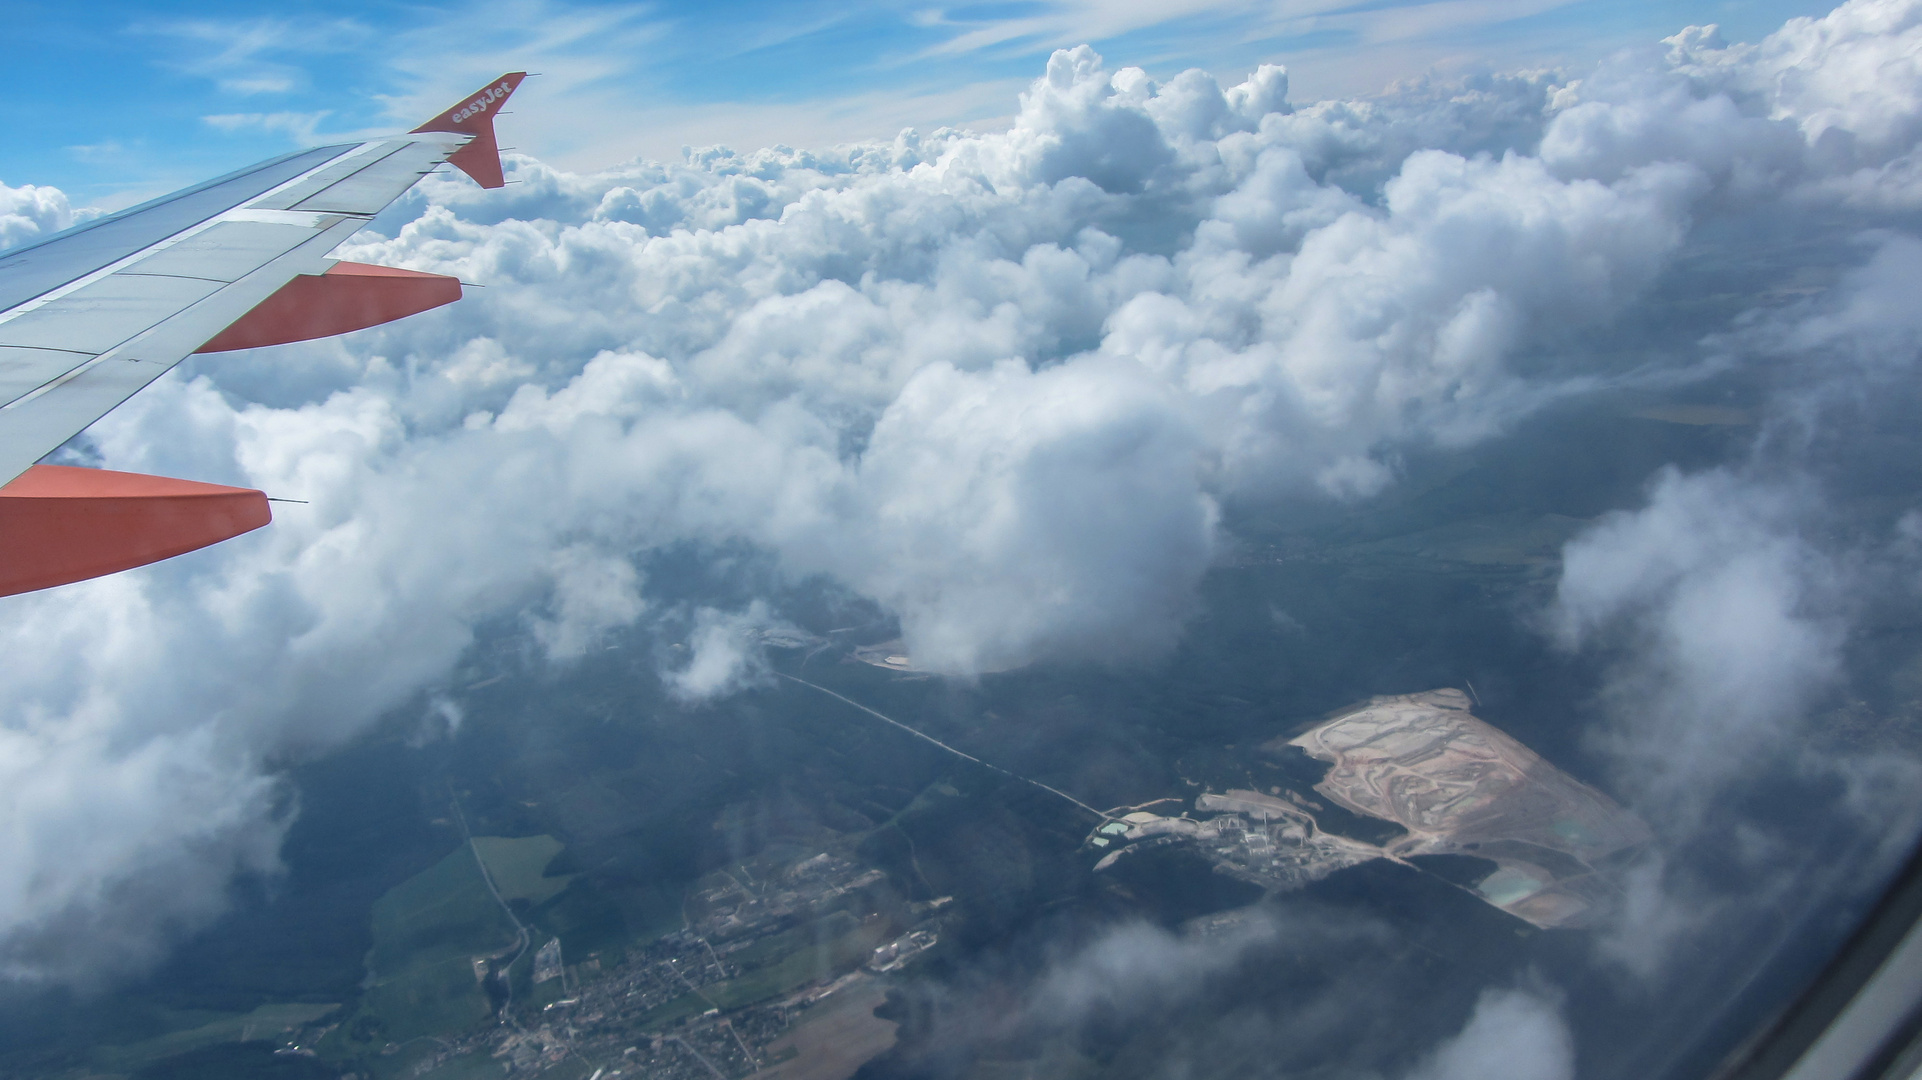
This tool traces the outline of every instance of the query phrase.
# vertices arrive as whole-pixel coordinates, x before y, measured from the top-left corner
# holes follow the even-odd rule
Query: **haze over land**
[[[1418,80],[1366,101],[1289,101],[1287,73],[1272,65],[1227,88],[1196,71],[1160,83],[1080,47],[1054,53],[1003,133],[928,131],[837,149],[708,150],[581,175],[513,155],[504,193],[435,175],[344,255],[484,282],[458,306],[345,340],[207,360],[153,387],[68,449],[71,461],[250,485],[293,499],[270,530],[139,572],[4,601],[0,782],[13,841],[0,849],[0,962],[14,994],[48,1008],[74,987],[239,1013],[298,995],[180,973],[336,880],[341,938],[304,920],[317,986],[356,987],[375,903],[458,848],[448,797],[482,800],[496,837],[552,836],[582,858],[564,895],[637,950],[663,934],[651,890],[690,891],[784,837],[780,865],[841,844],[885,872],[902,905],[956,895],[959,915],[890,1068],[909,1076],[1010,1055],[1114,1051],[1099,1067],[1355,1065],[1395,1075],[1466,1076],[1485,1054],[1522,1053],[1535,1075],[1653,1075],[1696,1050],[1639,1060],[1595,1033],[1738,984],[1783,940],[1833,941],[1839,922],[1768,923],[1785,898],[1843,913],[1909,836],[1922,648],[1907,620],[1922,555],[1915,445],[1922,4],[1859,0],[1746,45],[1695,27],[1588,69]],[[927,747],[901,751],[771,673],[806,676],[1096,807],[1266,788],[1241,753],[1363,698],[1475,682],[1497,727],[1641,816],[1654,836],[1608,917],[1576,944],[1540,944],[1470,897],[1357,866],[1217,933],[1192,922],[1254,901],[1236,891],[1157,894],[1176,868],[1098,884],[1071,828]],[[1482,994],[1373,1045],[1332,1019],[1310,1036],[1281,1020],[1447,977]],[[58,191],[0,188],[0,237],[16,244],[74,220]],[[358,804],[384,807],[391,850],[314,865]],[[395,770],[390,797],[334,770],[347,759]],[[1160,1009],[1188,1026],[1127,1025]],[[835,662],[881,648],[882,665]]]

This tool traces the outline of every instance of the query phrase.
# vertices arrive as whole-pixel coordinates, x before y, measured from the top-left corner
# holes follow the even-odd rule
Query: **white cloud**
[[[31,185],[12,187],[0,182],[0,250],[31,242],[97,215],[97,211],[75,210],[64,192],[52,187]]]
[[[329,109],[310,112],[239,113],[202,116],[202,121],[223,132],[256,131],[282,133],[295,143],[310,145],[320,141],[317,132],[320,125],[330,113]]]
[[[920,53],[921,57],[979,53],[1019,53],[1088,41],[1104,41],[1152,28],[1174,29],[1191,20],[1232,21],[1244,41],[1335,31],[1351,34],[1366,44],[1436,37],[1515,20],[1566,5],[1571,0],[1445,0],[1362,7],[1336,0],[1293,0],[1264,4],[1243,0],[1178,0],[1155,4],[1132,3],[1127,0],[1045,0],[1002,18],[983,18],[975,7],[964,17],[953,17],[941,7],[925,8],[916,22],[925,27],[951,29],[950,36]]]
[[[1741,346],[1777,354],[1819,358],[1819,363],[1844,366],[1837,374],[1873,377],[1902,377],[1911,370],[1922,347],[1922,313],[1913,302],[1915,281],[1922,279],[1922,240],[1907,235],[1887,233],[1873,236],[1873,255],[1864,265],[1848,274],[1818,307],[1795,312],[1791,320],[1768,319],[1740,336]]]
[[[1669,51],[1659,64],[1648,58],[1620,58],[1557,94],[1559,113],[1542,145],[1543,157],[1561,172],[1597,176],[1652,160],[1691,160],[1742,194],[1791,188],[1806,199],[1875,208],[1910,209],[1922,202],[1922,158],[1917,157],[1917,138],[1922,128],[1922,63],[1915,59],[1922,44],[1922,10],[1906,0],[1850,0],[1822,18],[1796,18],[1758,44],[1727,46],[1713,27],[1691,27],[1667,40]]]
[[[1144,923],[1128,923],[1112,928],[1084,948],[1055,962],[1033,989],[1031,1007],[1052,1026],[1072,1027],[1097,1010],[1119,1008],[1128,1012],[1153,1009],[1192,994],[1201,983],[1242,962],[1249,951],[1274,942],[1283,935],[1283,928],[1265,912],[1234,924],[1226,933],[1209,936],[1178,935]],[[1355,928],[1346,928],[1347,934],[1335,933],[1332,937],[1353,936]]]
[[[1612,631],[1619,633],[1634,658],[1613,691],[1623,697],[1624,726],[1615,733],[1615,753],[1627,763],[1622,781],[1636,789],[1645,811],[1695,818],[1705,810],[1722,779],[1742,773],[1777,748],[1816,693],[1838,674],[1844,625],[1833,608],[1839,569],[1797,533],[1816,513],[1805,492],[1717,470],[1688,476],[1669,469],[1658,476],[1645,509],[1610,514],[1566,546],[1555,608],[1558,632],[1571,648]]]
[[[1035,372],[1012,360],[973,374],[940,363],[920,370],[877,422],[859,473],[860,525],[836,538],[823,566],[897,613],[918,666],[935,670],[980,671],[1017,666],[1038,655],[1116,659],[1152,654],[1171,644],[1200,574],[1212,557],[1216,509],[1199,485],[1199,438],[1186,422],[1180,403],[1139,367],[1090,358]]]
[[[928,8],[917,21],[924,26],[949,26],[959,31],[927,51],[928,55],[967,53],[1019,43],[1025,48],[1071,45],[1077,41],[1100,40],[1184,18],[1207,14],[1241,13],[1254,6],[1246,0],[1185,0],[1159,5],[1146,5],[1108,0],[1061,0],[1029,6],[1028,12],[1010,18],[954,21],[941,8]],[[1301,5],[1300,14],[1335,5],[1331,3]]]
[[[1658,473],[1645,508],[1606,515],[1567,544],[1551,622],[1564,644],[1611,657],[1600,695],[1605,721],[1589,732],[1591,744],[1612,767],[1614,789],[1656,827],[1656,847],[1626,875],[1620,903],[1597,937],[1597,954],[1649,979],[1668,974],[1679,956],[1677,942],[1711,936],[1727,942],[1834,891],[1846,894],[1887,872],[1915,834],[1921,765],[1893,748],[1873,755],[1825,741],[1810,715],[1819,699],[1845,682],[1845,646],[1875,591],[1900,585],[1901,550],[1839,550],[1821,541],[1829,517],[1813,492],[1813,477],[1776,479],[1752,468]],[[1765,786],[1772,798],[1796,804],[1796,820],[1827,822],[1827,846],[1815,851],[1783,821],[1734,809]],[[1721,853],[1705,867],[1697,854],[1705,845]]]
[[[1575,1075],[1574,1042],[1556,1004],[1525,990],[1484,990],[1466,1027],[1435,1050],[1427,1061],[1410,1075],[1409,1080],[1568,1080]]]
[[[665,673],[666,685],[677,699],[696,704],[731,694],[751,685],[772,682],[761,642],[766,631],[789,625],[773,617],[764,601],[755,600],[742,610],[730,612],[702,605],[693,612],[685,643],[675,643],[672,650],[685,656],[685,662],[671,665]]]
[[[581,656],[611,629],[633,624],[647,607],[640,593],[640,576],[631,563],[622,558],[606,556],[584,546],[562,548],[554,557],[552,618],[536,617],[532,623],[533,633],[551,659],[573,659]]]
[[[128,28],[133,32],[172,43],[175,51],[160,62],[174,70],[212,80],[223,92],[244,96],[285,94],[307,85],[310,79],[293,58],[303,55],[330,56],[337,65],[340,54],[364,47],[377,34],[369,27],[350,18],[275,17],[223,18],[192,17],[141,20]]]

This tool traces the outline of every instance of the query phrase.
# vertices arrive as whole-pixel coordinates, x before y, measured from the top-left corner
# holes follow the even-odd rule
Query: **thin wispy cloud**
[[[1355,4],[1350,0],[1291,0],[1278,4],[1259,4],[1241,0],[1180,0],[1174,3],[1150,5],[1104,0],[1068,0],[1027,6],[1021,14],[998,19],[949,13],[971,10],[931,8],[915,13],[915,25],[950,34],[945,40],[921,50],[920,56],[953,56],[988,51],[1025,55],[1079,42],[1102,43],[1151,29],[1178,33],[1183,22],[1200,22],[1215,34],[1234,34],[1254,40],[1334,33],[1346,34],[1363,43],[1415,39],[1500,24],[1567,5],[1575,0],[1440,0],[1434,3]]]
[[[209,125],[224,132],[251,130],[284,134],[297,143],[310,144],[319,141],[318,129],[331,113],[326,110],[315,112],[286,112],[219,114],[206,116],[201,119]]]
[[[157,62],[180,72],[213,81],[223,93],[244,97],[287,94],[311,86],[313,58],[335,57],[365,48],[379,36],[371,26],[350,18],[258,17],[235,19],[200,17],[143,20],[130,26],[128,33],[169,44],[171,50]]]
[[[1024,53],[1078,43],[1104,41],[1124,34],[1197,16],[1258,12],[1262,6],[1243,0],[1177,0],[1171,3],[1153,5],[1103,0],[1072,0],[1065,2],[1036,4],[1022,14],[995,20],[954,15],[954,9],[925,9],[914,18],[918,26],[952,32],[948,39],[921,52],[925,56],[944,56],[1017,46]]]

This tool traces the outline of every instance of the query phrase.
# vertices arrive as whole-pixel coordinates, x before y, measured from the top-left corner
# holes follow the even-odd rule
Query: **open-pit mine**
[[[1421,693],[1373,698],[1288,739],[1276,740],[1262,749],[1272,754],[1294,747],[1330,766],[1313,789],[1346,811],[1398,825],[1404,834],[1378,844],[1331,833],[1318,821],[1312,801],[1295,792],[1235,790],[1199,795],[1192,814],[1169,817],[1138,810],[1102,824],[1088,839],[1091,846],[1105,850],[1096,868],[1105,868],[1135,849],[1178,842],[1196,844],[1222,872],[1279,891],[1299,887],[1343,868],[1381,857],[1422,869],[1421,856],[1469,856],[1482,871],[1450,879],[1497,908],[1541,928],[1583,926],[1619,891],[1614,873],[1650,838],[1645,824],[1604,794],[1561,771],[1515,739],[1469,713],[1469,697],[1453,688]]]

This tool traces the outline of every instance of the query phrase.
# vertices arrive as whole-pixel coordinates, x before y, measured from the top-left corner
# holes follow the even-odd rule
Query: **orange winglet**
[[[203,353],[267,346],[336,335],[389,322],[461,299],[460,280],[449,276],[367,264],[339,262],[322,275],[299,275],[195,351]]]
[[[471,134],[476,137],[447,159],[485,188],[500,188],[505,183],[492,119],[500,107],[527,76],[526,72],[514,72],[503,75],[451,108],[413,130],[417,132],[440,131]]]
[[[43,589],[129,569],[195,550],[266,525],[272,520],[269,502],[261,491],[145,475],[70,466],[35,465],[0,489],[0,596]]]

